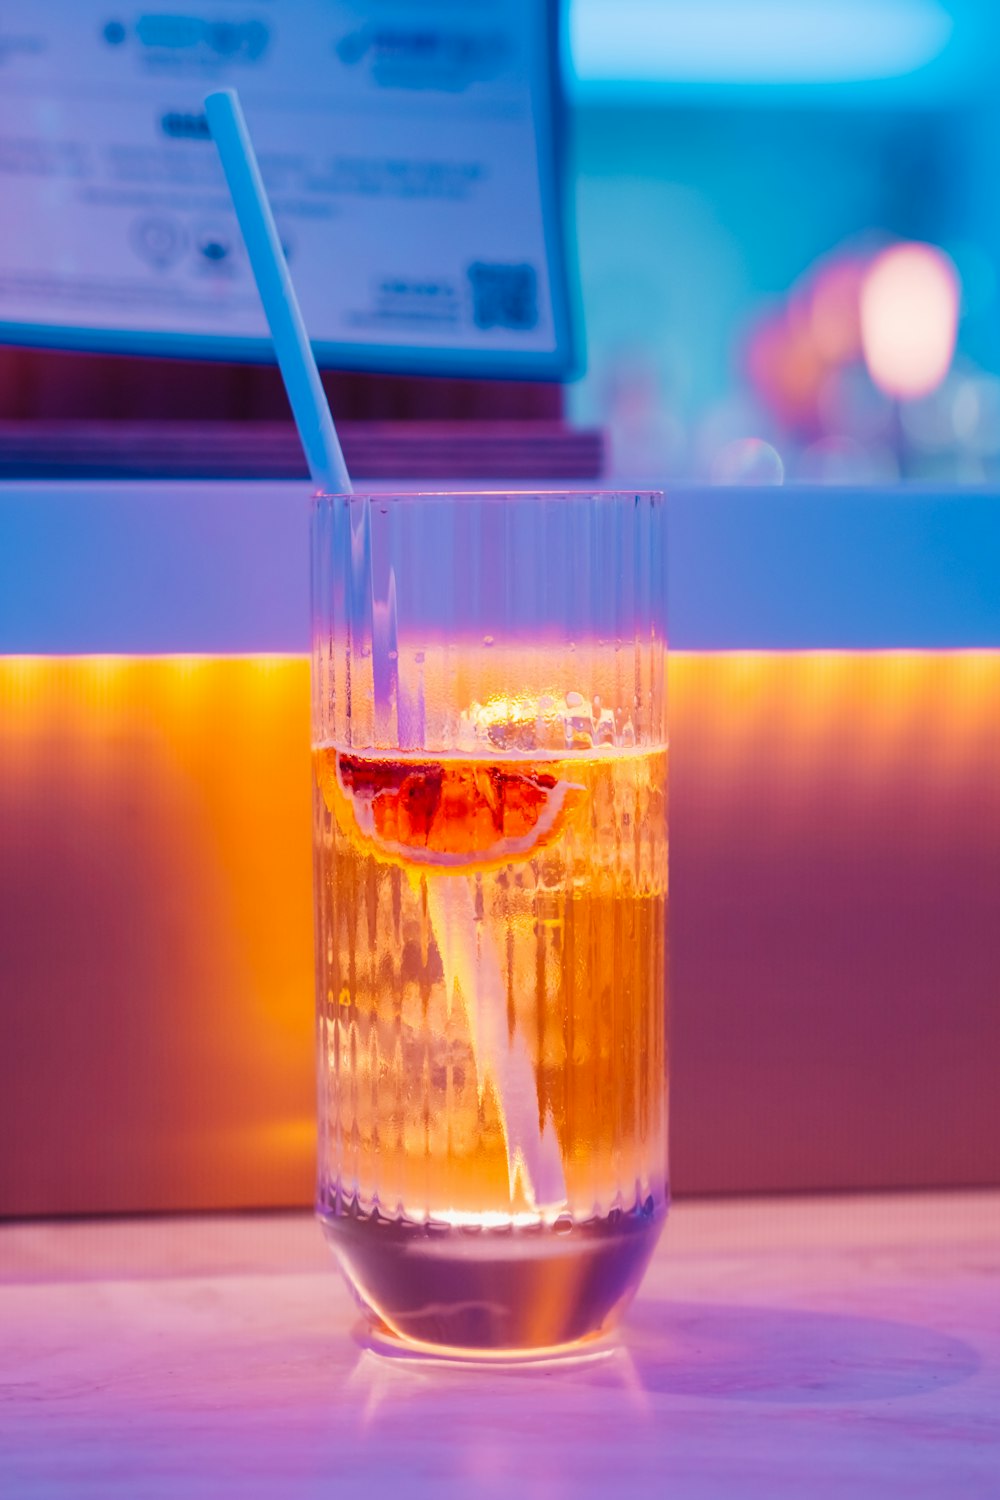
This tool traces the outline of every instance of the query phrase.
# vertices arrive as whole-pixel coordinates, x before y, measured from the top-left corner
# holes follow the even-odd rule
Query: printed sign
[[[0,338],[13,342],[250,359],[271,358],[265,323],[205,117],[203,96],[221,85],[238,87],[312,339],[323,362],[344,367],[541,376],[567,374],[573,362],[564,242],[559,210],[556,31],[553,7],[538,0],[220,0],[202,14],[138,11],[110,0],[47,0],[43,5],[9,9],[0,24]]]

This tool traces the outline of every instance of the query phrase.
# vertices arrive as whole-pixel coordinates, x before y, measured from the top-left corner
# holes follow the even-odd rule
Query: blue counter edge
[[[1000,490],[823,488],[727,489],[667,485],[670,646],[683,651],[764,650],[1000,649]],[[308,489],[295,483],[40,482],[0,484],[0,654],[302,653],[308,649]]]

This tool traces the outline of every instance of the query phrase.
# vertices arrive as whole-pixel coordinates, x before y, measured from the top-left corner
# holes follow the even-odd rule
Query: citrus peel
[[[446,757],[418,760],[374,752],[358,754],[326,747],[317,752],[317,779],[326,804],[345,836],[378,859],[408,867],[419,865],[443,872],[472,874],[528,859],[560,836],[583,807],[587,789],[540,768],[538,761],[510,762],[487,758]]]

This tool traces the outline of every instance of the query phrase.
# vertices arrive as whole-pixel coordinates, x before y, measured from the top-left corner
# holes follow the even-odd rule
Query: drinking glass
[[[662,495],[626,492],[319,495],[312,515],[313,736],[319,1119],[318,1216],[376,1337],[444,1353],[511,1356],[573,1349],[609,1331],[635,1292],[667,1212],[666,1015],[667,799],[665,545]]]

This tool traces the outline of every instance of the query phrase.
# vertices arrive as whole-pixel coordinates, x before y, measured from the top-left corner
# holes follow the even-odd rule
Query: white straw
[[[208,95],[205,100],[206,117],[216,144],[274,344],[278,363],[312,477],[322,492],[351,494],[351,482],[303,321],[237,92],[228,88]]]
[[[521,1036],[510,1042],[498,960],[488,945],[473,959],[470,946],[475,940],[475,910],[470,884],[462,879],[445,891],[432,876],[427,882],[429,912],[448,981],[450,999],[458,987],[465,998],[480,1091],[491,1076],[502,1118],[512,1201],[519,1173],[527,1201],[540,1210],[564,1203],[566,1190],[557,1137],[550,1118],[543,1130],[539,1123],[537,1087],[529,1054]],[[206,96],[205,107],[272,336],[279,366],[312,477],[318,488],[331,494],[351,494],[352,486],[293,287],[237,92],[228,88]],[[377,614],[372,593],[373,633]]]
[[[559,1142],[551,1111],[540,1124],[538,1087],[533,1059],[521,1030],[508,1035],[506,988],[492,937],[477,921],[474,880],[467,876],[432,875],[425,884],[428,914],[441,959],[450,1006],[460,992],[467,1016],[480,1100],[490,1079],[494,1085],[507,1159],[510,1198],[513,1205],[518,1177],[528,1209],[555,1216],[567,1203],[567,1190]]]

